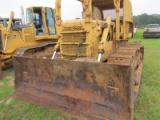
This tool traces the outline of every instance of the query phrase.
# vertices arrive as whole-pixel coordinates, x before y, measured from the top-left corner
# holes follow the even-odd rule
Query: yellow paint
[[[79,53],[79,57],[91,57],[96,58],[98,57],[98,53],[102,53],[102,56],[101,61],[103,61],[107,60],[108,56],[113,53],[116,48],[117,43],[122,41],[126,41],[133,36],[133,28],[132,9],[130,0],[99,0],[101,1],[95,0],[80,0],[81,4],[82,2],[82,7],[83,11],[82,13],[83,19],[78,19],[67,21],[61,21],[61,36],[55,48],[56,50],[60,49],[61,55],[63,59],[74,59],[78,58],[77,53]],[[103,12],[104,10],[108,11],[110,10],[114,10],[115,14],[115,20],[112,19],[113,15],[109,16],[108,15],[105,21],[104,18]],[[60,6],[61,0],[57,0],[58,5],[60,9]],[[123,16],[121,17],[120,18],[120,13],[123,8],[123,13],[122,11]],[[81,45],[78,50],[78,44],[82,44]],[[86,41],[82,42],[83,38]]]
[[[1,43],[2,45],[0,51],[0,57],[2,62],[5,62],[5,60],[11,58],[12,55],[16,49],[24,47],[32,46],[48,42],[57,42],[58,40],[59,33],[60,29],[60,26],[57,25],[56,22],[58,20],[56,17],[55,9],[51,8],[55,16],[55,28],[52,28],[50,29],[52,33],[53,32],[56,31],[56,35],[50,35],[49,32],[46,19],[47,19],[46,12],[46,7],[40,7],[42,6],[37,7],[33,6],[35,7],[29,7],[26,9],[31,9],[32,11],[35,9],[40,8],[42,11],[42,17],[45,33],[42,35],[36,35],[34,29],[35,31],[34,20],[33,18],[32,23],[28,24],[27,27],[24,27],[20,29],[18,27],[17,30],[12,30],[12,25],[11,25],[13,17],[14,17],[14,13],[15,12],[11,11],[10,16],[9,23],[8,21],[8,26],[7,28],[3,27],[3,25],[0,26],[1,36]],[[32,16],[34,16],[33,13]]]

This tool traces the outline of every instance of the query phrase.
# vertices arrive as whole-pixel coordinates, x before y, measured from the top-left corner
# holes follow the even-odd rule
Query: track
[[[144,50],[143,46],[137,43],[132,43],[134,44],[129,44],[125,46],[119,47],[114,53],[110,55],[108,59],[107,64],[122,65],[124,66],[133,64],[133,63],[137,62],[136,64],[138,65],[143,60]]]
[[[54,45],[47,45],[47,46],[36,48],[30,49],[24,52],[23,56],[25,56],[33,58],[51,58],[52,55],[54,50]]]
[[[109,56],[107,63],[107,64],[116,65],[128,66],[128,65],[132,66],[134,73],[133,71],[134,79],[134,105],[136,104],[137,100],[137,98],[139,90],[141,78],[143,64],[144,50],[144,46],[140,45],[142,44],[135,43],[131,43],[133,44],[129,44],[125,46],[119,47],[113,54]]]

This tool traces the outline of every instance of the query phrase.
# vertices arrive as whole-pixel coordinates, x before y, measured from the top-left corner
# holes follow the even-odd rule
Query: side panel
[[[108,119],[113,120],[128,120],[132,119],[133,111],[133,105],[131,101],[133,101],[133,72],[131,66],[108,65],[105,63],[99,63],[70,61],[60,60],[41,59],[27,58],[14,56],[13,59],[15,75],[15,82],[16,90],[14,95],[20,98],[28,101],[34,103],[69,113],[75,116],[79,116],[83,118],[98,120],[104,120]]]
[[[22,29],[23,39],[25,42],[26,43],[34,42],[35,40],[34,39],[34,35],[35,37],[34,33],[32,29],[34,28],[30,27],[26,27],[28,28],[24,28]]]
[[[123,7],[124,11],[123,9],[124,14],[123,12],[124,16],[124,21],[131,22],[133,22],[133,17],[132,6],[130,0],[123,0]]]
[[[130,0],[123,0],[123,13],[124,11],[123,16],[123,39],[128,40],[128,39],[133,37],[133,25],[134,27],[133,22],[133,14],[131,2]]]

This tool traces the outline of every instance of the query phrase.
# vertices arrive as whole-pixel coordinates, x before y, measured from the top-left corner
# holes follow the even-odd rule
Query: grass
[[[159,120],[160,118],[160,39],[143,39],[142,35],[143,31],[144,30],[138,30],[138,32],[135,37],[131,40],[129,41],[133,42],[138,40],[139,41],[145,46],[145,56],[143,69],[142,78],[139,95],[137,105],[135,109],[134,120]],[[73,120],[74,118],[69,117],[62,113],[57,112],[53,110],[52,110],[32,104],[26,102],[18,99],[14,99],[11,97],[14,91],[14,82],[13,84],[14,77],[13,72],[13,68],[10,68],[3,71],[3,76],[1,76],[0,81],[0,120],[22,120],[20,119],[27,120]]]
[[[14,91],[14,82],[13,84],[14,79],[13,68],[10,68],[3,71],[3,76],[1,76],[0,81],[0,120],[75,120],[75,119],[69,116],[67,116],[63,113],[57,112],[53,110],[48,109],[44,107],[40,107],[36,105],[29,103],[26,102],[21,100],[12,98],[12,95]]]
[[[137,40],[141,42],[144,45],[145,49],[144,63],[142,76],[142,80],[138,99],[138,103],[135,110],[135,115],[134,120],[159,120],[160,118],[160,39],[154,38],[156,39],[143,39],[142,35],[143,31],[144,30],[139,30],[135,38],[134,38],[130,41],[135,41]]]

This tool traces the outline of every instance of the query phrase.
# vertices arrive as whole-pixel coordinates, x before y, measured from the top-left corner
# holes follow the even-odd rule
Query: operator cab
[[[26,12],[26,22],[27,24],[31,24],[34,25],[34,31],[35,35],[46,35],[47,32],[50,35],[56,35],[55,20],[54,13],[52,8],[44,7],[30,7],[32,8],[28,8]]]
[[[34,24],[36,32],[36,34],[43,34],[41,35],[45,34],[44,24],[42,23],[44,23],[42,17],[42,11],[40,7],[40,9],[38,8],[36,9],[34,9],[33,12],[34,20]]]

